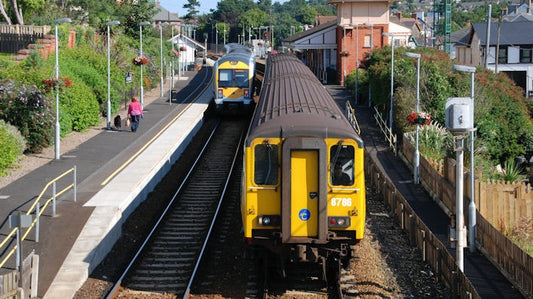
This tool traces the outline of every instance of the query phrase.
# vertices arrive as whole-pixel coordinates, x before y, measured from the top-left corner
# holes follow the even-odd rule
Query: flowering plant
[[[44,88],[45,92],[49,92],[53,90],[55,86],[63,87],[69,87],[72,85],[72,81],[68,78],[60,78],[59,80],[55,77],[53,77],[49,79],[45,79],[41,82],[44,84]]]
[[[422,124],[429,125],[431,121],[431,117],[429,113],[425,112],[417,112],[413,111],[408,115],[407,119],[409,123],[414,124]]]
[[[134,63],[132,64],[139,66],[144,64],[148,64],[149,62],[148,58],[142,56],[138,56],[134,58],[132,62]]]

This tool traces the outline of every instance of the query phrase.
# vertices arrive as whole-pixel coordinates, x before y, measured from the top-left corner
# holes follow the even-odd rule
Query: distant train
[[[338,261],[347,262],[354,254],[355,244],[363,238],[366,208],[363,141],[347,120],[334,100],[308,67],[291,54],[277,54],[268,57],[262,90],[246,137],[243,164],[241,211],[245,238],[253,247],[266,249],[285,260],[299,261],[320,262],[334,267]]]
[[[214,73],[215,79],[213,85],[214,101],[218,111],[229,110],[235,110],[239,111],[252,109],[255,78],[255,58],[252,52],[248,47],[235,43],[225,44],[225,54],[214,63]]]

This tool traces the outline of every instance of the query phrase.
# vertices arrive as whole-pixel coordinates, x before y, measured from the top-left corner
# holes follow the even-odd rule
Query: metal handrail
[[[74,166],[45,185],[45,186],[26,213],[26,215],[30,215],[35,211],[36,216],[26,231],[21,237],[21,242],[25,240],[29,233],[39,222],[39,218],[47,207],[53,200],[53,217],[55,217],[56,206],[55,199],[71,189],[74,189],[74,201],[76,201],[77,185],[76,175],[77,176],[76,166]],[[73,183],[67,186],[60,191],[56,193],[56,182],[68,174],[73,172]],[[8,234],[0,244],[0,248],[4,247],[18,231],[19,227],[14,227]],[[53,186],[53,196],[46,200],[42,208],[39,205],[41,199],[46,191],[51,186]],[[0,267],[1,269],[18,249],[17,243],[0,263]],[[36,228],[36,242],[40,241],[39,240],[38,230]],[[17,268],[20,262],[21,261],[17,261]]]
[[[374,111],[374,117],[380,129],[383,133],[385,137],[385,138],[389,144],[390,149],[391,148],[395,155],[397,155],[397,137],[396,135],[392,133],[391,129],[388,127],[386,122],[382,117],[375,106],[373,107]]]
[[[360,127],[356,118],[354,110],[351,106],[350,102],[348,101],[346,101],[346,108],[347,118],[350,123],[352,126],[356,131],[359,135],[361,132]]]

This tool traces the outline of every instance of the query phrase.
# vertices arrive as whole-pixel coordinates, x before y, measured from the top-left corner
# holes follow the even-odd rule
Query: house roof
[[[499,44],[502,46],[507,46],[529,44],[533,44],[533,22],[529,22],[505,22],[501,23]],[[487,23],[474,23],[473,26],[475,32],[479,38],[481,46],[485,46],[487,43]],[[496,45],[498,42],[498,23],[492,22],[490,28],[490,45]]]
[[[174,13],[169,11],[160,5],[159,2],[156,2],[155,5],[157,13],[154,15],[153,20],[156,22],[160,21],[161,22],[165,22],[163,21],[170,22],[177,22],[181,21],[178,16],[178,13]]]
[[[451,33],[451,43],[457,46],[469,46],[470,44],[470,37],[472,33],[472,28],[473,27],[469,26],[456,31]]]
[[[200,43],[182,34],[177,34],[179,35],[176,35],[169,40],[173,41],[175,43],[180,41],[180,40],[184,42],[191,47],[194,47],[199,48],[203,50],[206,47]]]
[[[298,40],[302,38],[320,31],[330,27],[338,25],[337,24],[337,20],[335,19],[321,24],[310,29],[291,36],[283,40],[284,43],[290,43]]]

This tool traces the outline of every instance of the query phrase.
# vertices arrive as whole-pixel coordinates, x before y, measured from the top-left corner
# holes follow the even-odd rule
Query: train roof
[[[351,138],[357,140],[362,147],[363,143],[361,137],[357,134],[344,115],[338,105],[310,69],[292,54],[269,55],[264,81],[261,92],[250,126],[247,139],[248,144],[253,138],[268,137],[308,136],[344,138]]]
[[[251,65],[255,62],[255,58],[252,52],[248,47],[235,43],[231,43],[224,46],[226,53],[214,63],[218,65],[223,62],[230,61],[240,61],[244,62],[249,65]]]

